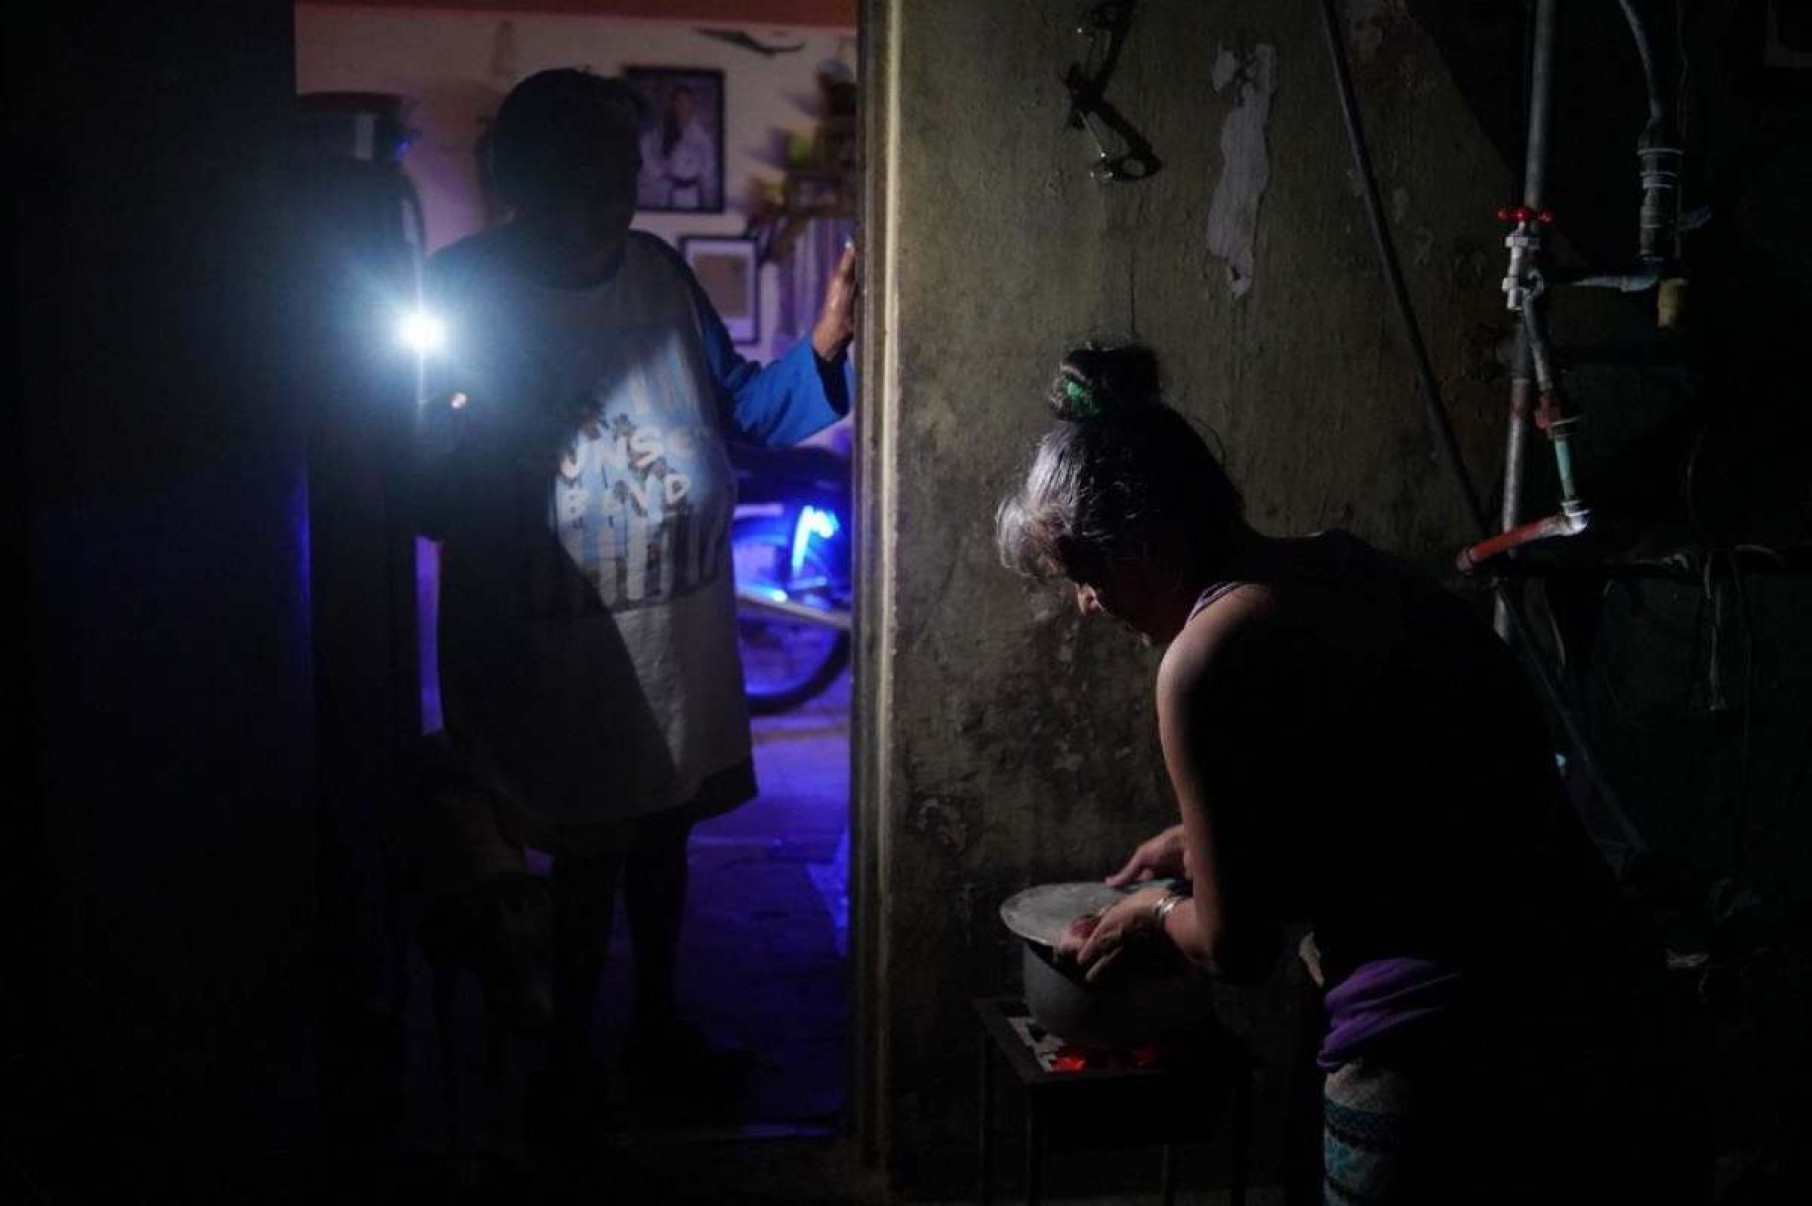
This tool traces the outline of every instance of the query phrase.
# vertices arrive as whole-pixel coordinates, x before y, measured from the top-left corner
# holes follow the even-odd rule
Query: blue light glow
[[[814,536],[823,540],[831,540],[840,530],[840,523],[834,513],[807,505],[802,510],[794,532],[790,559],[792,572],[795,576],[801,572],[810,541]]]

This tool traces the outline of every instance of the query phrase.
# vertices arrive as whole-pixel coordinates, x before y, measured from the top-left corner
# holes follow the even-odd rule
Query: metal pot
[[[1128,964],[1096,984],[1087,983],[1076,966],[1054,954],[1058,939],[1073,918],[1106,907],[1125,894],[1099,883],[1042,885],[1020,893],[1001,905],[1002,919],[1021,940],[1025,1003],[1030,1014],[1045,1030],[1077,1045],[1118,1048],[1179,1041],[1215,1028],[1211,981],[1206,976],[1129,953]]]

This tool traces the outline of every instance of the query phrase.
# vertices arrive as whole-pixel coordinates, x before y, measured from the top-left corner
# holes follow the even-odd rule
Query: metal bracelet
[[[1152,913],[1157,929],[1164,933],[1166,920],[1169,914],[1182,902],[1190,899],[1189,895],[1181,892],[1171,891],[1154,904]]]

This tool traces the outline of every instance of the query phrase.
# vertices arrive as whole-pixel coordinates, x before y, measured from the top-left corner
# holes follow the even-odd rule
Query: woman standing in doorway
[[[766,367],[744,361],[685,263],[659,239],[628,229],[636,208],[640,96],[621,80],[555,69],[526,78],[503,102],[492,133],[491,168],[512,220],[442,251],[431,264],[430,293],[450,332],[424,414],[419,475],[422,530],[442,542],[441,675],[448,737],[463,766],[499,800],[515,837],[554,854],[554,1079],[572,1086],[587,1079],[590,1025],[620,884],[633,945],[635,1005],[626,1058],[647,1091],[666,1091],[676,1103],[720,1104],[734,1086],[711,1074],[725,1066],[680,1014],[674,971],[687,891],[687,841],[694,822],[741,805],[755,794],[749,723],[738,656],[729,534],[735,487],[725,440],[787,445],[811,435],[849,410],[844,358],[854,333],[854,248],[836,266],[810,337]]]

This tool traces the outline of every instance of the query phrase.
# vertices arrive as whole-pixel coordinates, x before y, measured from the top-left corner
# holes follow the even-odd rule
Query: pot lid
[[[1083,881],[1033,886],[1016,893],[1001,904],[999,911],[1002,920],[1013,933],[1026,940],[1054,948],[1068,925],[1078,917],[1102,910],[1122,897],[1125,893],[1100,881]]]

